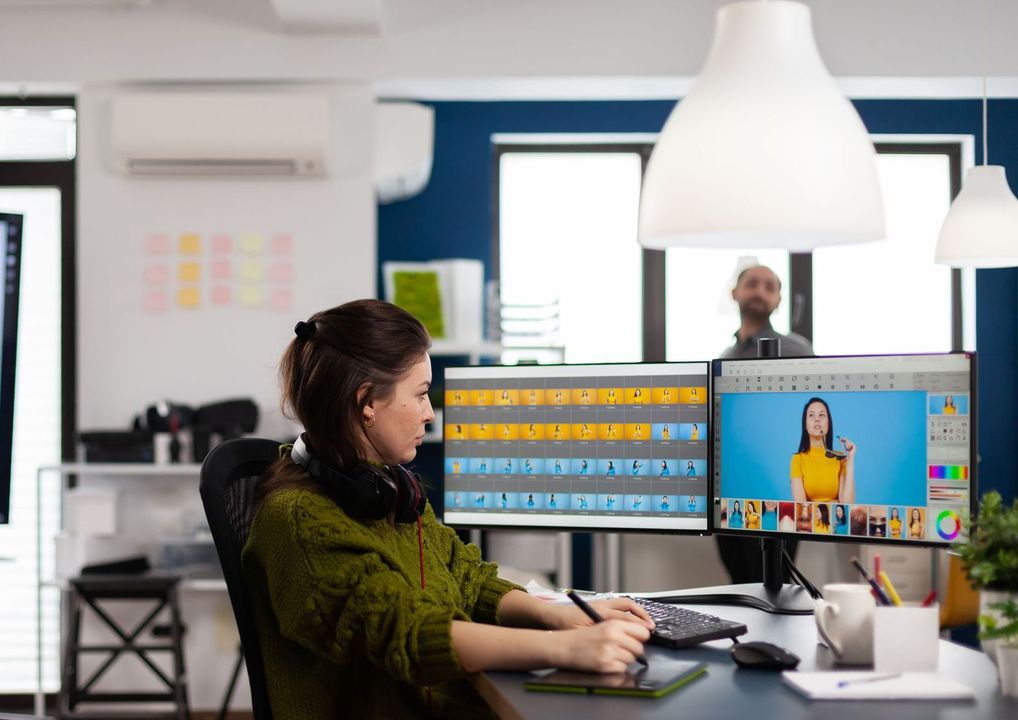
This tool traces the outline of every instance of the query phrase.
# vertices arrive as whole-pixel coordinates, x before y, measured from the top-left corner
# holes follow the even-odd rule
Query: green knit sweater
[[[517,586],[497,578],[495,564],[482,562],[477,547],[463,544],[452,530],[439,523],[429,504],[422,519],[426,588],[421,588],[417,525],[352,519],[329,498],[307,490],[289,489],[272,495],[256,514],[242,559],[264,660],[270,700],[276,720],[352,718],[449,717],[489,717],[491,712],[468,684],[451,643],[451,623],[454,619],[496,623],[496,610],[503,595]]]

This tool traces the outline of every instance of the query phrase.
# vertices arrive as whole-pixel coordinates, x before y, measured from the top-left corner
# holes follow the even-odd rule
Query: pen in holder
[[[878,672],[889,673],[912,672],[936,672],[939,665],[939,605],[935,603],[924,607],[917,604],[904,604],[900,606],[879,606],[875,608],[873,623],[873,637],[874,669]]]

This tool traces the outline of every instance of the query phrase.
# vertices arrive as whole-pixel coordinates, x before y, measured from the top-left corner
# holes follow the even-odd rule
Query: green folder
[[[533,691],[658,698],[674,691],[706,672],[707,663],[667,660],[655,660],[648,668],[634,672],[603,674],[559,670],[524,683],[525,689]]]

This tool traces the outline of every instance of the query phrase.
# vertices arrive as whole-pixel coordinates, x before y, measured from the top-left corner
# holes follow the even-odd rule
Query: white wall
[[[162,397],[193,405],[235,396],[254,396],[264,413],[260,432],[269,436],[282,434],[286,427],[279,415],[276,365],[297,321],[320,309],[375,294],[375,211],[372,169],[373,99],[368,87],[334,85],[324,89],[331,97],[334,135],[328,175],[325,179],[215,179],[132,178],[109,170],[106,156],[108,100],[121,89],[107,85],[88,85],[79,96],[80,119],[78,276],[79,428],[124,428],[135,413]],[[273,232],[293,233],[296,274],[293,307],[287,311],[239,307],[215,308],[205,296],[201,307],[190,311],[171,305],[163,314],[144,311],[146,239],[153,232],[168,233],[172,242],[183,232],[231,234],[235,241],[244,233],[260,233],[267,241]]]

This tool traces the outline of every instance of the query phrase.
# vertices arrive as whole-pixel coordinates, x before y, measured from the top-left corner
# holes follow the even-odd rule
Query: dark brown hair
[[[287,347],[280,362],[279,375],[282,392],[281,404],[284,415],[298,421],[304,429],[306,444],[319,460],[340,470],[352,468],[363,461],[363,409],[374,400],[383,400],[391,394],[395,385],[429,350],[431,341],[423,325],[411,314],[393,304],[373,299],[362,299],[313,314]],[[287,456],[274,463],[259,488],[258,503],[283,488],[296,487],[321,490],[311,477]],[[365,390],[358,400],[358,390]]]

